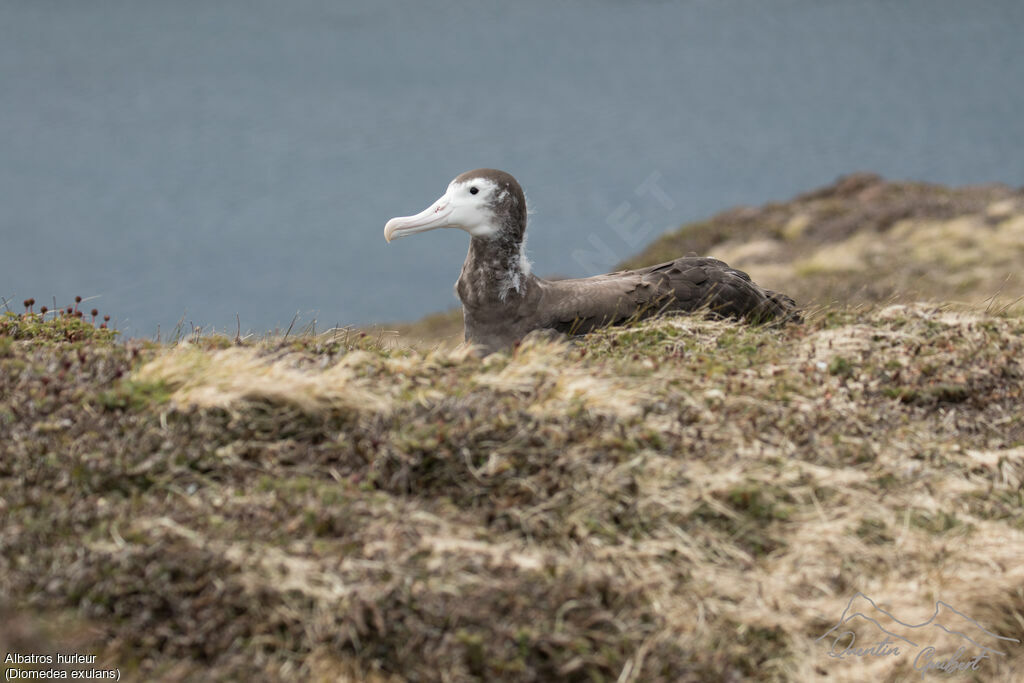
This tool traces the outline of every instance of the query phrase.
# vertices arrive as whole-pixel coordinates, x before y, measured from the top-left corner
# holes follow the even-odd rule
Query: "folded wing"
[[[755,322],[797,317],[795,303],[789,297],[761,288],[744,272],[731,268],[723,262],[709,257],[685,257],[634,271],[621,271],[583,279],[544,282],[538,309],[544,319],[544,326],[571,334],[584,333],[601,326],[618,323],[633,317],[642,318],[668,311],[694,311],[705,309],[717,316],[741,318]]]

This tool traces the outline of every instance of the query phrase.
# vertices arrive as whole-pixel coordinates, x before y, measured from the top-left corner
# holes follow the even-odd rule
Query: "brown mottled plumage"
[[[384,230],[387,239],[441,227],[458,227],[472,234],[469,251],[455,290],[463,304],[466,340],[490,352],[511,346],[533,330],[549,330],[580,335],[602,326],[671,311],[693,312],[704,308],[714,314],[757,322],[800,318],[792,298],[759,287],[746,274],[710,257],[688,256],[638,270],[615,272],[587,278],[549,281],[531,274],[523,253],[526,224],[526,199],[517,181],[507,173],[491,169],[480,169],[459,175],[436,203],[417,216],[391,219]]]

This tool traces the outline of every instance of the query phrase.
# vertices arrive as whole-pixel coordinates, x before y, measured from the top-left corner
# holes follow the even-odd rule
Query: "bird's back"
[[[633,271],[620,271],[583,279],[554,281],[541,281],[542,293],[539,303],[547,327],[572,334],[584,333],[601,326],[621,322],[630,318],[641,318],[668,311],[694,311],[705,309],[715,315],[740,318],[755,322],[797,317],[795,302],[791,298],[763,288],[752,282],[748,275],[714,258],[689,256]]]

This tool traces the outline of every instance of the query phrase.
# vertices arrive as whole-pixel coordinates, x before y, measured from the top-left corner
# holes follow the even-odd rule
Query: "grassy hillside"
[[[907,622],[923,622],[943,600],[995,633],[1024,640],[1024,322],[1007,286],[999,300],[973,306],[930,303],[813,306],[805,324],[763,329],[697,317],[674,317],[596,333],[575,344],[530,339],[512,353],[478,359],[459,349],[416,350],[344,331],[243,343],[212,336],[170,347],[127,341],[68,316],[6,314],[0,325],[0,652],[95,653],[98,667],[120,667],[126,680],[631,681],[914,680],[913,655],[833,658],[825,634],[858,590]],[[1024,646],[1012,643],[980,664],[973,680],[1019,680],[1024,674]],[[1020,214],[1001,214],[983,202],[974,213],[922,219],[922,225],[948,225],[971,215],[999,236],[1019,225]],[[959,640],[937,628],[918,643],[952,654]],[[797,239],[798,264],[818,253],[809,223]],[[1021,258],[1020,242],[993,249],[985,244],[959,248]],[[864,242],[882,243],[901,234],[897,220]],[[877,635],[861,623],[851,628],[866,647]],[[792,269],[790,283],[829,275]],[[855,270],[833,269],[838,282],[853,283]],[[947,270],[950,283],[966,272],[954,263]],[[854,291],[875,292],[873,275]]]
[[[999,185],[953,188],[922,183],[886,181],[873,174],[857,174],[841,178],[833,184],[782,203],[753,208],[737,208],[664,236],[622,267],[636,267],[669,259],[691,250],[715,256],[750,273],[756,281],[787,292],[806,305],[868,303],[896,300],[981,303],[1000,292],[1018,297],[1024,294],[1024,189],[1015,190]]]

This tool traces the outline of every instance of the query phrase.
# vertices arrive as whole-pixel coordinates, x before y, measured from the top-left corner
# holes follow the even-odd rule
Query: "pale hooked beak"
[[[409,235],[444,227],[455,227],[448,220],[454,209],[445,194],[429,207],[418,214],[411,216],[391,218],[385,226],[384,235],[387,242]]]

